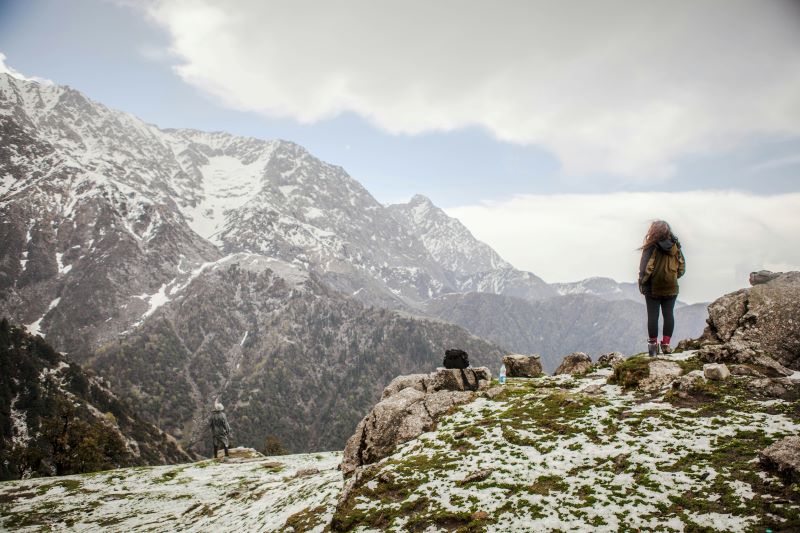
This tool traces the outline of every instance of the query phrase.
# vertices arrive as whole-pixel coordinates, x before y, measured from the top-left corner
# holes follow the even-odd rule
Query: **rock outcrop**
[[[788,436],[774,443],[760,452],[759,457],[762,465],[769,469],[774,471],[788,483],[796,483],[800,482],[800,436]]]
[[[704,344],[702,357],[710,362],[723,362],[750,363],[755,358],[760,359],[759,366],[772,359],[784,367],[795,370],[800,369],[800,272],[772,273],[759,272],[751,275],[752,287],[727,294],[708,306],[708,325],[700,341]],[[774,371],[786,375],[784,370],[773,364],[766,364]]]
[[[765,375],[772,377],[780,377],[792,375],[794,371],[784,366],[762,350],[759,346],[752,343],[742,341],[737,339],[721,344],[708,344],[698,349],[698,356],[700,360],[710,363],[722,363],[745,364]]]
[[[512,354],[504,356],[502,360],[507,370],[507,377],[538,377],[543,373],[541,361],[541,356],[537,354],[530,355]]]
[[[340,468],[347,478],[359,467],[376,462],[392,453],[396,446],[435,428],[437,420],[456,406],[471,401],[475,396],[474,391],[487,390],[491,380],[491,372],[485,367],[461,369],[440,369],[428,375],[418,374],[395,378],[385,389],[381,400],[359,423],[354,434],[347,442]]]
[[[564,357],[563,361],[555,371],[553,375],[568,374],[582,374],[588,372],[592,366],[591,358],[585,353],[581,352],[575,352]]]

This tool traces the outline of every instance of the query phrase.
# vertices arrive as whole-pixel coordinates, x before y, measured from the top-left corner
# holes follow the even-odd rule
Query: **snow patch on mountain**
[[[191,228],[201,236],[220,246],[218,235],[224,224],[227,211],[241,208],[257,194],[262,186],[261,181],[265,163],[264,159],[269,159],[269,153],[265,153],[261,159],[246,164],[234,156],[224,155],[209,158],[207,163],[198,167],[202,178],[201,201],[194,206],[186,206],[182,210]]]
[[[45,335],[41,330],[42,322],[45,318],[51,311],[57,307],[60,302],[61,298],[57,297],[51,301],[47,308],[45,312],[39,319],[32,323],[25,326],[28,332],[34,335],[40,335],[44,337]]]

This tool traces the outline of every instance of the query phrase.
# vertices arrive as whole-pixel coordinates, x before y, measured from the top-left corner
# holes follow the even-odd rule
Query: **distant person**
[[[219,448],[223,448],[225,457],[229,457],[229,438],[231,430],[224,412],[224,407],[218,400],[215,404],[214,409],[209,420],[209,424],[211,429],[213,440],[213,456],[216,460]]]
[[[663,330],[659,353],[666,354],[672,353],[670,346],[671,337],[674,331],[674,308],[679,290],[677,280],[685,273],[685,262],[680,243],[667,222],[658,219],[650,225],[641,248],[642,253],[639,270],[639,290],[645,297],[648,321],[648,356],[655,356],[659,354],[658,333],[659,309],[663,317]]]

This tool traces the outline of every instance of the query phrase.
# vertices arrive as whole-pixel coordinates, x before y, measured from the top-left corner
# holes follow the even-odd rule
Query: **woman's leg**
[[[648,336],[651,342],[657,342],[658,330],[659,308],[661,302],[659,300],[645,294],[647,312]]]
[[[662,342],[668,345],[673,334],[675,325],[674,316],[674,307],[676,302],[677,296],[661,300],[661,310],[663,317],[663,337]]]

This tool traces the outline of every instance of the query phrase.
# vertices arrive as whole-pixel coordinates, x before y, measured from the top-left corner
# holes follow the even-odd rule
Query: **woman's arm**
[[[648,281],[654,270],[654,254],[655,246],[651,246],[648,248],[643,250],[640,261],[639,272],[639,276],[638,280],[640,292],[643,292],[643,285]]]

